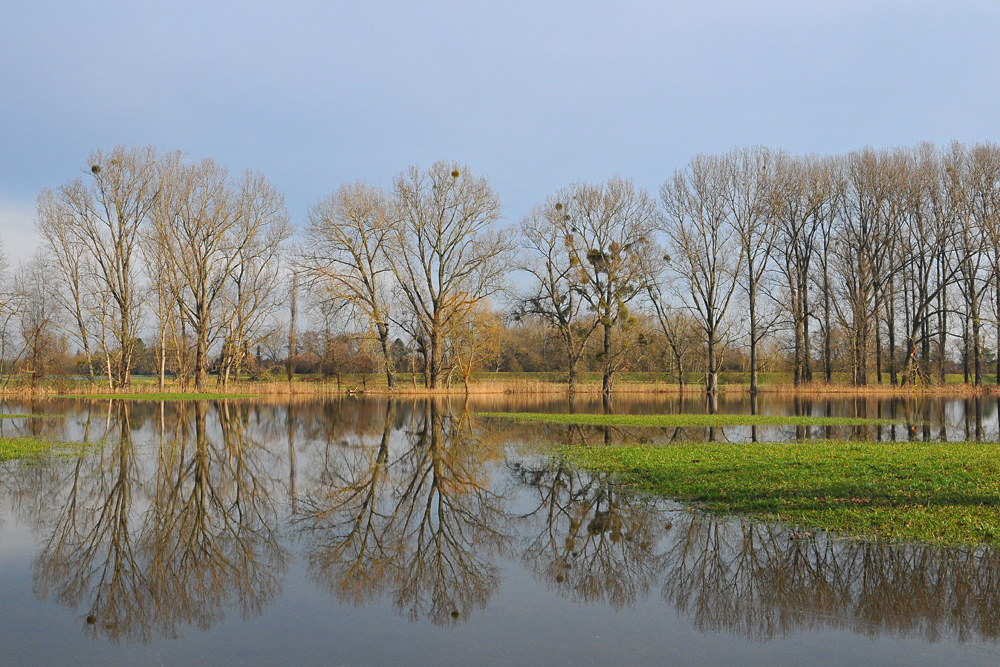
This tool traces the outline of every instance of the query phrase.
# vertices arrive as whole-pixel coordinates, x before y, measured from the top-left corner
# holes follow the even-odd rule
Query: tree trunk
[[[196,350],[196,357],[195,361],[196,371],[195,375],[196,387],[196,391],[201,392],[205,391],[207,376],[207,333],[207,324],[200,324],[199,329]]]
[[[967,314],[964,314],[962,325],[962,356],[963,374],[964,382],[968,385],[970,377],[969,356],[969,335],[968,318]]]
[[[431,389],[439,389],[441,384],[440,379],[440,343],[437,331],[432,331],[430,335],[430,352],[429,385]]]
[[[166,351],[165,347],[166,335],[165,329],[161,321],[159,360],[158,377],[158,388],[161,393],[165,391],[165,363]]]
[[[753,396],[758,392],[757,362],[757,331],[756,308],[756,297],[755,290],[751,289],[749,294],[750,304],[750,310],[749,314],[750,320],[750,391]]]
[[[293,272],[290,300],[290,317],[288,347],[288,357],[286,361],[286,372],[287,380],[290,384],[294,378],[295,370],[296,340],[296,309],[297,287],[297,275]]]
[[[707,337],[707,376],[706,391],[710,394],[714,394],[718,389],[718,381],[716,364],[715,360],[716,354],[716,348],[715,332],[714,328],[709,330]]]
[[[802,322],[801,328],[802,342],[802,372],[804,381],[809,382],[813,381],[812,370],[811,347],[809,328],[809,317],[808,280],[804,276],[800,290],[800,303]]]
[[[889,289],[889,300],[887,304],[886,319],[888,337],[889,355],[889,365],[890,383],[894,386],[898,385],[898,376],[896,362],[895,315],[894,309],[895,297],[895,286],[894,282],[890,282]]]
[[[978,311],[978,303],[975,310],[972,315],[972,341],[974,369],[974,382],[976,387],[982,387],[982,364],[981,343],[980,326],[981,324]]]
[[[571,351],[569,352],[568,375],[568,392],[571,396],[576,392],[578,379],[578,364],[579,358]]]
[[[794,386],[799,386],[803,380],[803,335],[801,315],[797,295],[794,291],[791,296],[794,334],[793,371],[793,382]]]
[[[605,395],[611,395],[613,378],[613,367],[611,355],[611,324],[604,324],[604,334],[603,349],[605,365],[602,383],[602,393]]]
[[[881,324],[878,318],[876,318],[875,323],[876,362],[876,372],[877,384],[881,385],[883,382],[883,355],[881,333]]]
[[[389,341],[389,330],[387,325],[381,322],[378,326],[380,343],[386,368],[387,385],[389,389],[395,388],[395,372],[391,349],[391,345]]]
[[[829,281],[826,275],[827,270],[824,266],[824,370],[825,380],[828,385],[832,382],[832,354],[831,309],[829,285]]]

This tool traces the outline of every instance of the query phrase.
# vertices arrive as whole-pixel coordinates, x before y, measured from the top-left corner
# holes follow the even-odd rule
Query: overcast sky
[[[1000,140],[1000,2],[845,2],[482,2],[225,3],[202,0],[190,3],[6,2],[0,20],[0,238],[14,263],[32,253],[34,201],[40,191],[76,177],[91,150],[126,143],[184,150],[193,158],[212,157],[232,170],[259,169],[286,193],[289,212],[300,223],[313,202],[345,181],[362,179],[389,186],[394,175],[411,164],[426,166],[438,159],[460,160],[490,179],[505,203],[507,221],[515,221],[549,193],[576,180],[598,181],[619,173],[652,190],[693,155],[757,142],[799,153],[834,153],[865,146]]]

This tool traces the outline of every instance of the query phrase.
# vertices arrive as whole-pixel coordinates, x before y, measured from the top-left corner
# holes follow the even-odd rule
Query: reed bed
[[[34,384],[11,382],[0,388],[0,397],[40,397],[71,396],[113,398],[144,398],[148,395],[158,395],[163,400],[250,396],[258,397],[307,395],[316,396],[357,395],[414,397],[511,395],[524,396],[566,396],[569,384],[554,374],[491,374],[474,378],[467,389],[461,382],[438,389],[425,389],[419,376],[416,385],[409,376],[399,377],[396,387],[389,389],[383,376],[346,376],[338,383],[335,379],[301,376],[290,382],[278,379],[234,382],[226,386],[210,386],[209,390],[199,395],[191,387],[183,388],[177,382],[169,381],[161,392],[155,378],[138,377],[127,391],[113,392],[102,386],[82,381],[53,380]],[[1000,395],[1000,386],[990,384],[979,387],[959,382],[900,386],[885,384],[858,386],[841,382],[830,383],[816,382],[796,386],[783,380],[788,374],[769,374],[758,390],[765,395],[810,396],[830,396],[839,395],[885,397],[923,395],[949,397]],[[651,395],[703,395],[706,389],[700,384],[679,385],[660,373],[624,373],[615,382],[612,394],[622,396]],[[601,381],[588,375],[576,386],[576,395],[601,396]],[[750,386],[741,382],[721,383],[720,393],[727,395],[748,395]],[[736,379],[742,379],[741,374],[733,374]]]

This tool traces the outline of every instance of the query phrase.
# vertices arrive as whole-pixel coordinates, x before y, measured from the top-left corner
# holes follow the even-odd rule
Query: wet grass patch
[[[599,426],[668,428],[691,427],[758,426],[846,426],[887,425],[899,422],[892,420],[843,417],[787,416],[777,415],[703,414],[633,415],[607,414],[569,414],[514,412],[481,412],[477,416],[547,423]]]
[[[29,436],[19,437],[0,437],[0,462],[21,459],[33,458],[53,453],[77,448],[85,445]]]
[[[970,545],[1000,543],[1000,444],[950,443],[935,444],[832,441],[813,441],[802,443],[755,444],[690,444],[663,447],[635,446],[561,449],[562,454],[575,464],[588,469],[615,473],[622,482],[665,497],[696,503],[710,511],[741,514],[758,520],[778,522],[804,529],[827,530],[863,539]]]

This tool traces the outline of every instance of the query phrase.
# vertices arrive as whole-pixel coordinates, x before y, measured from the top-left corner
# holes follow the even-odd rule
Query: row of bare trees
[[[547,320],[564,342],[570,377],[586,339],[597,328],[604,329],[605,391],[609,390],[615,369],[614,331],[624,341],[630,303],[635,301],[653,312],[673,352],[673,365],[682,379],[693,340],[709,392],[717,390],[722,348],[742,347],[748,354],[751,391],[757,390],[758,350],[766,336],[788,342],[795,384],[812,380],[820,365],[826,382],[832,380],[834,337],[849,339],[851,376],[855,385],[869,384],[872,367],[880,383],[886,373],[893,384],[944,381],[949,338],[958,338],[966,379],[982,385],[987,324],[1000,336],[1000,147],[992,144],[955,145],[941,151],[927,143],[911,149],[864,150],[833,157],[795,157],[761,147],[742,148],[722,155],[698,155],[662,185],[659,207],[631,182],[613,179],[603,186],[579,184],[557,193],[525,219],[521,228],[525,251],[522,267],[532,276],[530,291],[521,297],[521,310]],[[818,329],[821,351],[815,350]]]
[[[185,384],[192,375],[199,391],[206,387],[211,346],[221,342],[221,380],[238,373],[276,303],[279,285],[281,244],[292,234],[282,195],[263,176],[249,171],[236,178],[214,161],[188,162],[181,153],[161,153],[153,148],[118,147],[109,152],[94,152],[83,175],[39,197],[36,222],[43,244],[42,263],[54,282],[52,293],[62,306],[66,334],[83,353],[91,381],[97,373],[105,376],[111,390],[129,386],[135,362],[135,350],[150,313],[154,319],[160,381],[162,387],[169,357],[173,369]],[[104,367],[94,368],[99,359]]]
[[[203,390],[212,368],[223,385],[249,369],[263,341],[284,336],[289,377],[297,354],[295,303],[300,284],[306,308],[326,335],[303,334],[298,341],[318,341],[325,359],[345,332],[376,352],[390,388],[403,356],[430,388],[441,388],[458,372],[467,385],[473,371],[501,358],[497,332],[531,321],[547,327],[573,391],[585,356],[602,371],[604,393],[611,392],[617,372],[634,366],[638,344],[648,342],[650,322],[667,350],[663,363],[683,384],[692,372],[703,374],[708,392],[716,392],[727,355],[740,354],[756,391],[762,348],[784,350],[795,384],[832,378],[834,370],[847,370],[854,384],[942,382],[951,357],[959,359],[967,380],[982,385],[987,364],[1000,357],[1000,146],[955,144],[943,149],[930,145],[882,150],[868,148],[840,156],[795,156],[757,146],[695,157],[661,185],[658,199],[628,179],[573,184],[552,194],[515,225],[501,225],[501,200],[485,178],[449,161],[401,172],[388,189],[362,182],[343,185],[311,207],[298,248],[283,266],[292,230],[281,194],[262,176],[251,171],[236,177],[211,160],[191,163],[181,154],[127,146],[93,154],[82,176],[39,197],[37,219],[44,252],[0,298],[5,360],[12,357],[8,322],[20,323],[23,370],[40,376],[46,349],[76,347],[92,381],[105,377],[111,390],[129,385],[142,335],[152,339],[161,386],[168,371]]]

